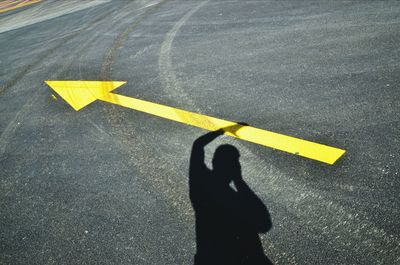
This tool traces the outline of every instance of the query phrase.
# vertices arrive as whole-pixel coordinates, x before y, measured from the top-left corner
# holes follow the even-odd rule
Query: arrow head
[[[126,83],[125,81],[44,81],[49,86],[69,104],[73,108],[77,111],[95,101],[98,97],[98,95],[104,95]]]

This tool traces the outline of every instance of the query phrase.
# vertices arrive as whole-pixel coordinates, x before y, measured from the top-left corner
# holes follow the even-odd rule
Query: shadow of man
[[[237,124],[204,135],[195,140],[192,149],[190,161],[189,180],[190,197],[196,218],[196,234],[197,252],[194,259],[194,265],[226,265],[244,264],[255,265],[273,264],[265,255],[258,234],[267,232],[272,226],[270,215],[266,207],[245,182],[242,178],[239,159],[240,155],[239,151],[232,145],[221,145],[216,150],[212,162],[213,170],[208,169],[204,161],[204,147],[225,132],[236,133],[243,125]],[[234,187],[230,186],[233,181]]]

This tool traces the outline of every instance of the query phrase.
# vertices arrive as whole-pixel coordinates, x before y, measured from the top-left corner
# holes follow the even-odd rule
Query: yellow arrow
[[[44,81],[46,83],[77,111],[96,100],[96,99],[115,104],[124,107],[140,111],[167,119],[179,122],[212,131],[237,124],[236,123],[171,107],[138,99],[112,93],[111,91],[126,83],[122,81]],[[344,150],[313,142],[249,126],[244,126],[235,133],[225,132],[225,134],[234,137],[251,142],[322,162],[329,164],[333,164],[346,152]]]

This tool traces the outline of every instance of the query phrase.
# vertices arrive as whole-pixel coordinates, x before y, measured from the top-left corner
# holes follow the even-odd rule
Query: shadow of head
[[[228,184],[236,178],[241,176],[241,166],[239,160],[240,156],[240,152],[237,148],[233,146],[228,144],[224,144],[219,146],[216,150],[213,157],[212,161],[213,171],[215,175],[220,179],[218,180],[224,183],[224,184]]]

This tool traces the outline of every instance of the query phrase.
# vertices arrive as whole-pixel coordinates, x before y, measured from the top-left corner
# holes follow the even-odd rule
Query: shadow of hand
[[[227,132],[232,134],[235,135],[236,135],[237,131],[241,129],[243,127],[248,126],[248,124],[247,123],[239,122],[235,124],[230,126],[225,127],[220,129],[223,133]]]

